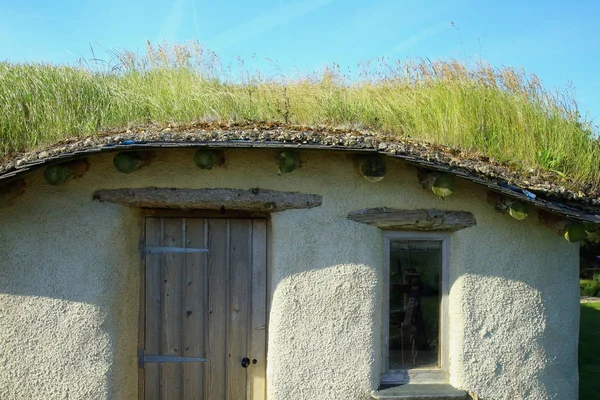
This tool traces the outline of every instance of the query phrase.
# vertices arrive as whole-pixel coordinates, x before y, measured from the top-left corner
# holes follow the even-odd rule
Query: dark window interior
[[[439,354],[441,285],[442,255],[442,241],[414,240],[391,240],[390,245],[390,280],[389,351],[389,369],[424,368],[436,368],[440,366]]]

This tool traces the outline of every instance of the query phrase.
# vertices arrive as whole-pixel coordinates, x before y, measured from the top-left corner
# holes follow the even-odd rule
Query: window
[[[448,275],[448,253],[449,239],[447,234],[440,234],[395,232],[384,234],[385,265],[384,272],[383,358],[384,363],[382,383],[434,382],[446,380],[447,360],[446,327],[446,310]]]

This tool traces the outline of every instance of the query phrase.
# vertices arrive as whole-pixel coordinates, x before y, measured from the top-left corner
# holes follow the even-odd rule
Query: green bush
[[[600,274],[596,274],[593,279],[587,280],[580,280],[581,294],[583,296],[600,297]]]

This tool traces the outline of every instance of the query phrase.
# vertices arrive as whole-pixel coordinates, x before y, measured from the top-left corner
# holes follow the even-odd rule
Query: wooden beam
[[[248,219],[267,219],[270,213],[264,212],[240,210],[233,210],[229,209],[219,210],[195,209],[174,209],[152,208],[141,208],[142,214],[147,217],[160,217],[183,218],[197,218],[201,219],[208,218]]]
[[[275,212],[291,209],[306,209],[320,206],[322,202],[322,196],[314,194],[305,194],[294,192],[285,192],[255,188],[248,190],[223,188],[213,189],[202,188],[198,189],[163,188],[150,187],[142,188],[102,189],[95,192],[93,196],[94,200],[119,204],[134,207],[178,209],[235,210]]]
[[[357,222],[370,225],[375,226],[381,229],[431,231],[456,231],[476,225],[475,217],[470,212],[460,211],[446,211],[433,209],[421,210],[405,210],[382,207],[361,210],[352,212],[348,215],[348,219]]]

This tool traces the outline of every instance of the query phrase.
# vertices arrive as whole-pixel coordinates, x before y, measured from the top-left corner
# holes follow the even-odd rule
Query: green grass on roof
[[[218,57],[195,43],[185,45],[149,46],[142,57],[125,51],[114,55],[116,60],[109,72],[83,66],[56,66],[34,63],[22,64],[0,63],[0,155],[7,155],[44,146],[65,138],[146,123],[179,123],[220,120],[235,122],[252,121],[279,121],[293,124],[322,125],[363,129],[433,142],[472,151],[478,151],[523,171],[538,168],[554,171],[559,179],[566,178],[573,182],[597,185],[600,181],[600,144],[590,124],[579,115],[575,102],[568,92],[551,93],[543,88],[536,76],[508,67],[497,69],[481,62],[469,67],[458,61],[408,61],[392,62],[382,59],[362,66],[359,73],[343,75],[337,67],[325,68],[321,73],[297,76],[293,78],[267,78],[258,73],[234,71],[220,66]]]

